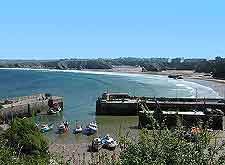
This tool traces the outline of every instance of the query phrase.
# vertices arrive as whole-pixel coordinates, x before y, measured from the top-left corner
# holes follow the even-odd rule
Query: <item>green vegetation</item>
[[[4,134],[2,135],[5,140],[7,140],[7,144],[14,148],[15,148],[16,151],[20,151],[25,154],[45,155],[47,152],[48,148],[48,144],[44,137],[38,130],[36,126],[32,120],[27,118],[23,119],[16,118],[11,124],[10,127],[11,125],[10,129],[6,130]]]
[[[153,129],[150,130],[146,129],[141,130],[139,136],[136,140],[132,140],[128,138],[123,138],[121,142],[124,147],[122,151],[120,156],[120,160],[119,164],[127,165],[131,164],[134,165],[157,164],[164,165],[181,164],[185,165],[186,164],[196,165],[203,164],[207,165],[208,164],[214,165],[219,164],[225,164],[225,152],[224,150],[225,144],[222,140],[220,144],[211,144],[212,140],[214,139],[215,135],[214,133],[210,133],[204,129],[199,133],[195,134],[192,140],[185,138],[183,128],[182,130],[180,126],[177,130],[173,132],[165,128],[157,129],[159,125],[153,117],[154,116],[149,115],[149,120]]]
[[[4,107],[2,106],[4,105],[0,104],[0,109]]]
[[[201,132],[194,134],[190,140],[184,136],[184,131],[178,123],[176,131],[171,131],[158,122],[162,122],[159,117],[160,113],[154,115],[148,114],[148,121],[151,129],[142,129],[140,132],[138,137],[121,137],[120,144],[121,151],[118,157],[101,152],[100,153],[92,154],[91,158],[88,163],[80,159],[79,160],[80,163],[86,163],[92,165],[101,164],[136,165],[158,164],[163,165],[184,164],[182,165],[189,164],[194,165],[203,164],[207,165],[208,164],[214,165],[219,164],[225,164],[225,150],[224,152],[225,142],[221,141],[218,143],[212,143],[212,139],[214,139],[215,135],[214,133],[209,133],[206,129],[201,129]],[[48,144],[44,136],[40,133],[31,119],[20,119],[16,118],[11,124],[11,127],[1,135],[0,142],[0,164],[36,164],[40,165],[51,164],[67,164],[62,160],[63,156],[58,156],[59,160],[48,152]],[[68,160],[67,163],[71,163]]]
[[[212,73],[213,77],[216,78],[220,78],[225,79],[225,60],[219,57],[215,57],[217,58],[215,60],[207,61],[199,63],[197,67],[196,68],[196,72],[199,72]]]
[[[2,134],[0,140],[0,164],[49,164],[50,161],[55,162],[60,162],[60,160],[58,160],[48,152],[48,143],[44,137],[39,131],[32,120],[27,118],[23,119],[16,118],[16,119],[12,121],[11,126],[10,124],[11,127]]]
[[[86,69],[111,69],[115,66],[125,65],[134,66],[138,66],[142,67],[143,71],[161,71],[169,69],[184,70],[193,70],[199,72],[212,73],[215,78],[225,78],[225,60],[218,56],[215,60],[197,59],[185,59],[177,58],[169,60],[168,58],[136,58],[126,57],[128,58],[105,59],[71,59],[49,60],[0,60],[0,68],[4,67],[11,68],[15,67],[20,68],[38,68],[61,69],[75,69],[79,70]]]

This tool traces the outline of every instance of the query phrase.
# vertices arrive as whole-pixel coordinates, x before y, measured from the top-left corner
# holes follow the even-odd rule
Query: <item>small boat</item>
[[[68,131],[69,130],[68,126],[65,125],[65,123],[63,123],[59,125],[58,129],[58,133],[64,133]]]
[[[84,129],[83,133],[87,135],[92,135],[96,133],[97,131],[97,126],[96,122],[93,122],[89,123],[89,125]]]
[[[74,130],[74,134],[77,134],[82,132],[83,130],[80,124],[79,124],[77,121],[76,126]]]
[[[54,125],[53,124],[47,125],[49,124],[44,124],[42,125],[41,126],[40,131],[43,133],[47,132],[51,130],[52,130]]]
[[[97,131],[97,126],[96,122],[93,122],[89,123],[88,127],[92,130],[95,131]]]
[[[101,144],[102,142],[103,148],[104,148],[112,150],[114,150],[118,144],[117,143],[114,139],[107,134],[108,135],[104,136],[101,140]]]
[[[102,147],[101,138],[94,138],[92,141],[91,145],[89,145],[89,151],[94,152],[98,152],[101,148]]]
[[[46,113],[50,114],[54,114],[58,113],[62,110],[61,107],[55,108],[51,107],[53,108],[49,108],[48,112]]]

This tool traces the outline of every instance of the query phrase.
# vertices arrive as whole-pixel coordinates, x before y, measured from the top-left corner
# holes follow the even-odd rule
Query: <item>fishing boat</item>
[[[97,126],[96,122],[93,122],[89,123],[88,127],[92,130],[95,131],[97,131]]]
[[[92,141],[91,145],[89,145],[89,151],[94,152],[98,152],[101,148],[102,147],[101,138],[94,138]]]
[[[92,135],[96,133],[96,130],[94,130],[87,126],[83,131],[83,134],[88,135],[86,136]]]
[[[61,107],[55,108],[51,107],[53,108],[49,108],[48,112],[46,113],[50,114],[54,114],[58,113],[62,110]]]
[[[79,122],[76,122],[76,125],[74,130],[74,134],[77,134],[82,132],[83,130]]]
[[[114,150],[118,144],[117,144],[116,140],[115,140],[107,134],[107,135],[102,138],[101,137],[101,142],[103,146],[102,147],[107,149]]]
[[[97,126],[96,122],[92,122],[88,124],[88,126],[84,129],[83,133],[87,135],[92,135],[96,133],[97,131]]]
[[[68,131],[69,130],[68,125],[66,122],[64,123],[65,122],[61,123],[58,127],[58,133],[64,133]]]
[[[54,125],[53,124],[47,125],[49,124],[44,124],[42,125],[41,126],[40,131],[43,133],[47,132],[51,130],[52,130]]]

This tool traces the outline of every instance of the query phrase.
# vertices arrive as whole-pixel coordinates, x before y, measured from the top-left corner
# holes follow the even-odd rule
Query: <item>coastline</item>
[[[209,76],[205,76],[206,73],[197,73],[193,71],[189,70],[168,70],[160,72],[150,71],[146,72],[142,72],[142,70],[140,67],[126,66],[121,66],[119,67],[117,66],[111,69],[93,69],[73,70],[69,70],[49,69],[44,69],[24,68],[0,68],[0,70],[37,70],[41,71],[66,72],[82,73],[97,74],[116,75],[124,75],[128,74],[133,75],[154,75],[163,76],[174,75],[179,74],[183,76],[184,80],[197,83],[211,88],[217,92],[221,97],[225,97],[225,80],[220,79],[216,79]],[[209,82],[210,83],[205,83],[205,82]]]
[[[189,79],[200,80],[209,81],[224,84],[225,86],[225,80],[220,79],[216,79],[209,76],[205,76],[206,73],[197,73],[191,70],[169,70],[158,72],[152,71],[142,72],[140,68],[141,67],[132,67],[130,66],[126,68],[125,66],[121,67],[116,67],[112,69],[109,70],[105,69],[85,69],[84,71],[104,72],[122,73],[134,74],[147,75],[158,75],[163,76],[174,75],[178,74],[182,75],[185,80],[191,80]]]

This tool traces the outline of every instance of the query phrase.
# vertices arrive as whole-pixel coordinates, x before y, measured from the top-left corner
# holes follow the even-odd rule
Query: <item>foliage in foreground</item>
[[[38,130],[34,122],[30,119],[26,118],[22,119],[16,118],[17,119],[13,120],[11,124],[9,129],[5,131],[6,132],[2,135],[5,140],[7,140],[7,144],[12,147],[19,152],[21,152],[25,154],[30,154],[43,155],[47,153],[48,148],[48,144],[46,140],[42,134]]]
[[[62,162],[61,160],[57,160],[55,156],[51,155],[48,151],[48,143],[45,138],[39,131],[36,127],[34,122],[30,119],[26,118],[22,119],[17,118],[11,122],[11,127],[2,134],[0,140],[0,164],[40,164],[40,165],[44,164],[48,164],[51,162]]]
[[[149,115],[150,120],[153,121],[153,129],[151,130],[145,129],[141,130],[138,140],[134,141],[127,138],[123,138],[122,144],[124,148],[121,153],[120,158],[120,164],[129,165],[127,164],[137,165],[158,164],[162,165],[163,164],[167,165],[168,164],[184,164],[182,165],[189,164],[193,165],[206,164],[225,164],[224,141],[219,144],[211,144],[212,140],[216,135],[205,130],[199,133],[194,135],[194,140],[186,139],[184,135],[184,131],[179,127],[174,133],[166,128],[158,129],[154,127],[156,121]]]

